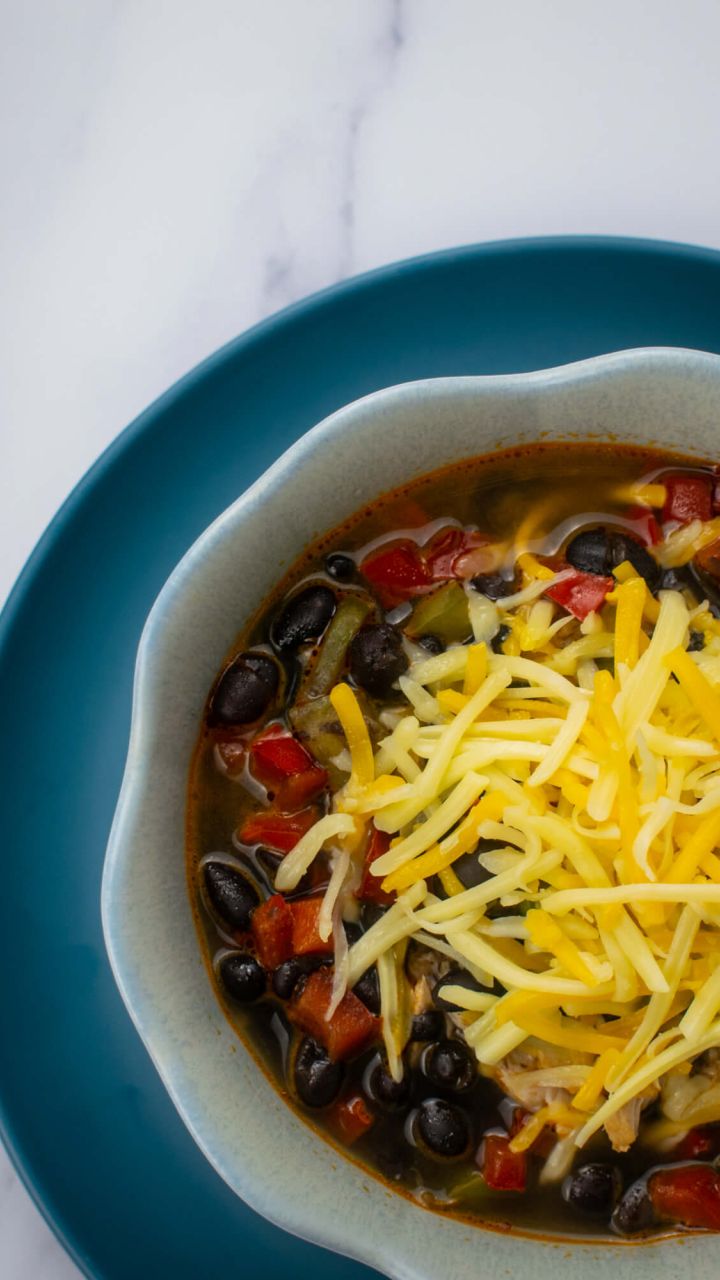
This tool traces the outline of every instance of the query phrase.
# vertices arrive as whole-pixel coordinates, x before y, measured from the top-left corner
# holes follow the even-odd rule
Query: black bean
[[[344,927],[347,941],[349,946],[354,945],[362,936],[364,931],[362,926],[359,923],[346,921]]]
[[[459,1007],[445,999],[439,994],[444,986],[454,985],[463,987],[473,991],[483,990],[481,984],[466,970],[458,968],[449,970],[444,977],[437,980],[433,993],[434,1004],[440,1009],[448,1011],[457,1011]]]
[[[253,723],[267,712],[277,692],[279,683],[279,670],[276,662],[265,653],[245,652],[235,659],[222,675],[212,696],[207,717],[209,725],[224,724],[241,725]]]
[[[294,1065],[294,1082],[296,1091],[300,1100],[310,1107],[323,1107],[329,1105],[337,1096],[344,1080],[344,1069],[342,1064],[331,1061],[324,1048],[309,1036],[302,1040],[296,1055]]]
[[[460,856],[453,864],[453,870],[465,888],[473,888],[493,877],[492,873],[486,870],[479,860],[479,852],[488,851],[498,846],[490,841],[481,841],[474,851]]]
[[[654,1224],[654,1212],[645,1180],[640,1180],[632,1185],[625,1193],[613,1214],[611,1220],[611,1226],[618,1233],[624,1235],[632,1235],[645,1230]]]
[[[511,633],[511,627],[507,624],[501,624],[491,641],[491,647],[494,653],[502,654],[503,650],[502,647],[505,641]]]
[[[274,622],[271,631],[271,639],[274,646],[281,651],[294,648],[308,640],[315,640],[321,636],[334,613],[336,608],[336,598],[334,593],[328,586],[317,585],[306,588],[291,598]]]
[[[367,902],[362,905],[361,912],[361,918],[364,928],[368,929],[380,919],[381,919],[389,907],[370,902]]]
[[[355,571],[355,562],[351,557],[341,553],[332,553],[325,559],[325,569],[329,576],[340,582],[348,582],[354,577]]]
[[[616,1166],[606,1163],[590,1163],[582,1166],[566,1178],[562,1188],[563,1197],[570,1206],[582,1214],[609,1217],[622,1192],[622,1177]]]
[[[429,633],[418,638],[417,643],[431,654],[437,655],[445,651],[445,646],[442,640],[436,634]]]
[[[615,568],[625,560],[629,561],[638,574],[645,580],[651,592],[656,593],[660,586],[662,571],[658,564],[642,544],[626,534],[613,534],[611,540],[611,546],[612,560],[611,569]]]
[[[445,1034],[445,1019],[443,1013],[438,1010],[427,1010],[413,1017],[410,1040],[417,1042],[426,1042],[439,1039]]]
[[[610,557],[609,534],[602,527],[581,532],[571,539],[566,549],[566,557],[569,563],[581,572],[603,576],[607,576],[610,571]]]
[[[272,987],[275,994],[282,1000],[287,1000],[291,997],[299,982],[304,979],[307,975],[330,961],[330,957],[315,955],[306,955],[291,958],[280,965],[274,970],[272,978]]]
[[[242,1003],[252,1003],[265,993],[266,986],[266,976],[264,968],[254,956],[246,953],[233,953],[224,957],[219,966],[220,979],[224,988],[233,999]]]
[[[470,1140],[470,1127],[466,1113],[453,1104],[441,1099],[431,1098],[423,1101],[418,1109],[417,1118],[417,1130],[420,1138],[424,1144],[433,1154],[448,1158],[456,1158],[466,1153]]]
[[[410,1086],[406,1070],[400,1081],[395,1081],[388,1070],[387,1065],[378,1054],[368,1065],[363,1076],[363,1087],[368,1097],[382,1109],[390,1112],[399,1110],[408,1103],[410,1093]]]
[[[221,862],[207,862],[204,867],[204,879],[207,895],[212,907],[219,917],[234,930],[246,931],[249,927],[252,912],[259,902],[259,895],[256,889],[244,875],[237,869]]]
[[[693,584],[686,580],[686,566],[664,569],[661,578],[661,589],[666,590],[673,590],[680,591],[688,587],[693,590]]]
[[[381,1010],[379,983],[377,969],[373,966],[364,973],[352,988],[354,993],[365,1005],[372,1014],[379,1015]]]
[[[709,605],[710,611],[715,617],[720,617],[720,583],[716,578],[694,563],[691,562],[674,571],[679,581],[679,586],[684,586],[689,589],[698,601],[707,600]]]
[[[477,1073],[476,1059],[474,1054],[463,1041],[455,1039],[443,1039],[427,1047],[422,1056],[422,1070],[429,1081],[437,1087],[455,1092],[461,1092],[470,1088],[475,1081]]]
[[[704,647],[705,643],[703,633],[695,629],[691,629],[689,635],[689,639],[687,647],[687,652],[692,652],[701,651]]]
[[[660,567],[643,545],[639,541],[627,534],[600,528],[580,532],[568,544],[565,554],[569,563],[581,572],[604,576],[609,576],[616,567],[624,561],[629,561],[640,576],[644,578],[652,592],[657,592],[663,577]]]
[[[364,625],[353,640],[349,648],[350,671],[355,683],[374,696],[385,697],[389,694],[395,681],[408,669],[408,659],[403,648],[401,635],[394,627],[386,623]]]
[[[512,595],[517,590],[514,578],[495,573],[480,575],[471,579],[471,586],[478,592],[494,601]]]

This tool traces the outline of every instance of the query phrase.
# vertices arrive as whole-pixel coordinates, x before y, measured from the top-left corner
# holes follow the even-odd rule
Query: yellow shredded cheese
[[[355,790],[369,785],[374,777],[374,762],[372,746],[366,723],[356,696],[350,686],[343,683],[334,687],[330,695],[330,700],[345,734],[352,761],[351,782],[351,789]]]
[[[711,730],[716,742],[720,744],[720,696],[688,654],[681,648],[677,647],[665,657],[667,663],[699,715]]]
[[[580,1058],[564,1064],[574,1104],[542,1108],[513,1140],[519,1151],[546,1123],[570,1131],[581,1146],[624,1105],[669,1071],[684,1072],[705,1047],[720,1046],[720,628],[703,608],[691,612],[681,591],[664,591],[656,601],[628,562],[614,571],[617,584],[591,625],[574,629],[542,595],[552,575],[529,551],[520,558],[524,588],[496,604],[467,591],[476,641],[415,661],[399,682],[399,705],[383,716],[388,732],[374,754],[365,719],[350,685],[337,685],[330,698],[345,735],[351,766],[350,781],[334,798],[334,812],[322,817],[281,862],[275,883],[283,891],[296,886],[314,858],[329,848],[332,871],[321,911],[321,930],[327,937],[344,893],[352,892],[358,835],[370,822],[393,839],[369,870],[397,900],[348,951],[343,974],[349,987],[375,962],[379,966],[384,1043],[392,1074],[400,1070],[403,1034],[400,961],[410,938],[472,973],[486,989],[472,991],[451,982],[442,993],[458,1007],[467,1041],[488,1073],[526,1040]],[[485,630],[501,616],[513,629],[503,653],[489,651]],[[480,882],[466,889],[454,865],[467,854],[476,857]],[[701,653],[686,652],[689,630],[701,618],[706,641]],[[671,556],[690,544],[676,540]]]

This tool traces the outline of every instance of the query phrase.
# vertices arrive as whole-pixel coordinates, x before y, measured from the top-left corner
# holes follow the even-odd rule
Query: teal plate
[[[87,1275],[105,1280],[190,1279],[227,1276],[285,1280],[292,1273],[312,1274],[315,1280],[360,1280],[373,1272],[289,1236],[261,1219],[237,1200],[201,1156],[166,1095],[119,999],[104,951],[99,910],[101,867],[126,753],[134,657],[144,619],[169,572],[203,528],[309,427],[345,403],[384,386],[430,376],[527,371],[623,348],[673,345],[720,352],[720,253],[645,241],[573,238],[502,243],[459,249],[386,268],[331,289],[279,315],[230,344],[171,389],[121,436],[80,483],[33,553],[0,619],[0,703],[5,718],[0,753],[3,890],[0,896],[0,1007],[4,1011],[0,1060],[0,1127],[17,1168],[59,1238]]]

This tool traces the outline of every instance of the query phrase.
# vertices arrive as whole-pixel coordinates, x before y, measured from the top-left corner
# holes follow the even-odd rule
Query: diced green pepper
[[[337,682],[350,644],[362,625],[371,607],[370,601],[353,595],[344,595],[328,628],[316,659],[305,674],[299,698],[317,698],[328,693]]]
[[[326,766],[345,748],[345,740],[336,713],[328,696],[323,696],[315,699],[294,704],[290,710],[288,716],[293,731],[317,761]]]
[[[437,635],[444,643],[461,642],[469,637],[471,630],[467,598],[463,589],[455,580],[445,584],[432,593],[421,598],[415,606],[405,629],[408,635],[413,638],[429,634]]]

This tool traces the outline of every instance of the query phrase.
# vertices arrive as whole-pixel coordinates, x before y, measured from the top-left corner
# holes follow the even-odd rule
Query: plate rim
[[[152,750],[152,739],[163,716],[160,690],[168,658],[166,650],[178,625],[176,615],[206,566],[268,500],[273,504],[296,473],[309,465],[319,450],[337,443],[349,432],[359,439],[371,423],[396,406],[406,406],[421,398],[425,406],[465,401],[477,406],[502,396],[530,397],[534,405],[559,392],[626,381],[643,374],[709,377],[720,391],[720,354],[687,347],[654,345],[621,349],[534,370],[510,373],[449,375],[410,380],[364,394],[328,414],[297,439],[199,534],[168,576],[149,611],[136,651],[130,736],[123,777],[105,853],[101,892],[102,930],[111,970],[128,1014],[180,1118],[210,1165],[243,1202],[277,1228],[334,1253],[357,1260],[394,1280],[421,1280],[416,1260],[407,1253],[378,1253],[376,1241],[363,1241],[362,1229],[314,1217],[308,1226],[298,1205],[286,1206],[264,1170],[249,1174],[215,1150],[179,1080],[185,1073],[163,1047],[164,1035],[158,1031],[158,1008],[163,1000],[138,977],[143,967],[133,958],[126,927],[128,917],[135,914],[128,890],[147,812],[158,807],[158,785],[139,766]],[[629,1241],[541,1235],[522,1230],[511,1237],[515,1259],[540,1245],[574,1251],[574,1263],[587,1261],[587,1280],[605,1275]],[[672,1234],[648,1240],[644,1248],[657,1254],[678,1242]],[[487,1247],[492,1250],[497,1229],[490,1226]]]
[[[339,280],[295,301],[236,334],[187,370],[114,436],[74,484],[43,531],[22,566],[0,610],[0,667],[4,661],[5,649],[33,587],[36,575],[59,535],[70,522],[85,496],[137,439],[151,431],[157,417],[201,383],[203,379],[241,351],[272,336],[274,332],[306,316],[343,295],[352,295],[398,276],[417,273],[467,258],[526,256],[543,253],[561,252],[565,254],[594,250],[613,254],[632,253],[662,260],[687,259],[716,267],[720,266],[720,248],[687,242],[643,237],[571,234],[469,242],[395,260]],[[69,1238],[72,1228],[65,1215],[49,1206],[47,1193],[41,1191],[29,1156],[15,1133],[11,1114],[0,1092],[0,1138],[15,1173],[62,1248],[88,1280],[102,1280],[102,1272],[84,1251],[79,1240]]]

